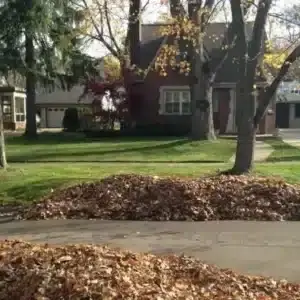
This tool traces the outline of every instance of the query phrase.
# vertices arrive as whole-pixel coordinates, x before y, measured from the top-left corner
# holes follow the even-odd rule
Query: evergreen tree
[[[0,6],[0,71],[4,76],[13,71],[25,77],[26,85],[26,128],[25,135],[28,137],[35,137],[37,132],[35,99],[37,83],[45,85],[54,84],[56,78],[65,79],[72,78],[71,74],[74,56],[81,59],[80,52],[81,41],[80,37],[80,21],[83,20],[83,11],[76,10],[72,8],[73,3],[69,0],[2,0]]]

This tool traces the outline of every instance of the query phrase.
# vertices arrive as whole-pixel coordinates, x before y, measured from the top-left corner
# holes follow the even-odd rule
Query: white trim
[[[23,123],[26,121],[26,102],[25,95],[20,93],[14,93],[13,96],[13,101],[14,117],[14,122]],[[23,101],[23,103],[24,113],[17,113],[16,110],[16,98],[22,99]],[[24,115],[24,120],[22,121],[17,121],[17,115],[20,116]]]
[[[236,88],[236,83],[231,83],[221,82],[219,83],[215,83],[213,84],[213,88]]]
[[[159,90],[160,95],[159,96],[159,109],[158,113],[161,115],[191,115],[191,111],[190,113],[166,113],[164,107],[164,93],[167,91],[190,91],[190,87],[187,85],[183,85],[185,86],[161,86]]]
[[[213,83],[213,88],[234,88],[234,90],[237,86],[237,83],[233,83],[229,82],[231,83],[223,82]],[[264,87],[268,86],[268,83],[266,82],[257,82],[255,83],[256,87]]]

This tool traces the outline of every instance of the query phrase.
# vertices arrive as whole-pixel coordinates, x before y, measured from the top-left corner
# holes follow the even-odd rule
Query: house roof
[[[62,105],[64,105],[79,104],[79,100],[84,91],[84,87],[80,85],[75,85],[77,86],[73,86],[70,90],[65,90],[58,88],[50,92],[49,90],[45,89],[39,89],[36,96],[36,104],[39,105],[49,105],[49,106],[57,104]],[[80,102],[80,104],[90,104],[93,102],[94,98],[92,95],[86,95]]]
[[[157,37],[151,40],[145,40],[147,41],[141,43],[140,48],[141,53],[140,62],[140,66],[142,69],[146,69],[152,62],[162,45],[164,43],[165,37]]]
[[[165,26],[169,24],[156,23],[154,24],[143,24],[141,27],[141,49],[140,56],[141,54],[140,68],[145,69],[152,63],[160,48],[164,42],[169,43],[171,39],[165,39],[161,37],[159,31],[162,26]],[[204,45],[206,52],[211,59],[211,64],[213,68],[216,67],[220,60],[224,55],[226,50],[221,49],[227,35],[228,27],[227,23],[215,22],[217,23],[210,23],[207,27],[204,39]],[[239,79],[238,69],[234,64],[236,63],[234,57],[236,57],[239,49],[232,49],[222,67],[217,74],[216,82],[235,82]],[[251,36],[254,23],[249,21],[246,25],[246,32],[249,39]],[[264,76],[260,76],[256,79],[260,81],[265,81]]]
[[[213,49],[220,49],[223,41],[228,29],[228,23],[220,22],[213,22],[208,25],[206,29],[206,33],[204,37],[204,44],[207,51],[211,51]],[[164,23],[156,23],[152,24],[141,24],[141,43],[145,43],[156,39],[161,37],[160,32],[159,33],[161,27],[169,25]],[[247,22],[246,25],[246,30],[247,36],[251,36],[253,26],[255,22]]]
[[[25,94],[25,90],[21,88],[13,86],[3,85],[4,86],[0,86],[0,93],[15,93],[13,92],[18,93]]]

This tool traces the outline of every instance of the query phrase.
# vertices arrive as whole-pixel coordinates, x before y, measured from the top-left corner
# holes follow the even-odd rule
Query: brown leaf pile
[[[25,209],[17,218],[24,219],[83,218],[93,218],[123,220],[192,220],[196,221],[215,220],[300,220],[300,189],[277,179],[246,176],[219,176],[203,178],[198,180],[154,177],[137,175],[119,175],[106,178],[98,182],[82,184],[58,191]]]
[[[230,300],[263,300],[280,299],[288,300],[300,298],[300,286],[283,280],[277,281],[270,278],[245,276],[237,274],[230,270],[222,270],[189,257],[172,255],[168,256],[157,256],[149,254],[136,254],[131,252],[91,245],[79,245],[55,246],[32,244],[19,241],[0,241],[0,300],[80,300],[120,299],[141,300],[167,300],[171,299],[182,300],[204,299]]]

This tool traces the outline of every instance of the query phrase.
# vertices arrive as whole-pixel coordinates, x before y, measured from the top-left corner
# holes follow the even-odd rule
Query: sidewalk
[[[265,143],[265,142],[260,141],[256,141],[254,152],[254,161],[256,162],[260,162],[264,161],[271,155],[274,150],[270,145]],[[234,162],[235,160],[235,154],[230,158],[230,162]],[[300,144],[299,145],[300,147]]]

